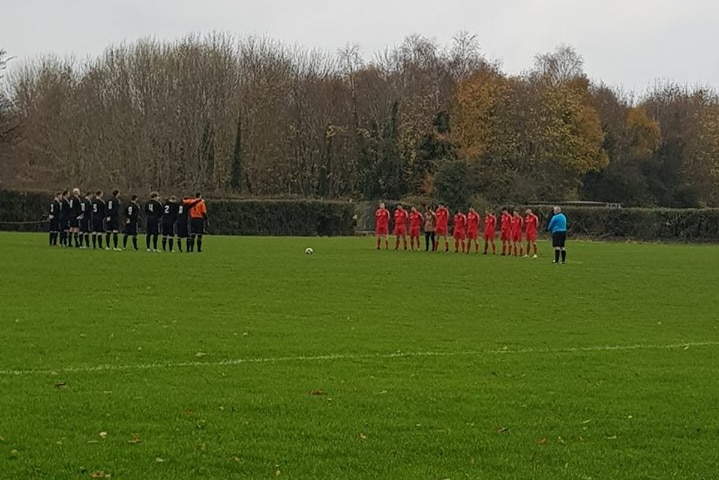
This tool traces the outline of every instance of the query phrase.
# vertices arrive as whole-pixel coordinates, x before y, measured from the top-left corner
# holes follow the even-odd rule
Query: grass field
[[[3,233],[0,237],[0,467],[1,479],[271,479],[710,479],[719,476],[719,301],[717,296],[719,249],[713,246],[570,243],[568,265],[551,265],[546,242],[539,260],[374,250],[372,239],[231,238],[208,237],[203,255],[49,249],[44,235]],[[315,255],[304,256],[304,247],[313,246]]]

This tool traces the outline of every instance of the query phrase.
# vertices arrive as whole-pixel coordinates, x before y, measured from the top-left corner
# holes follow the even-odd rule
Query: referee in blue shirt
[[[567,221],[566,216],[561,212],[561,208],[558,206],[553,207],[553,215],[546,229],[552,233],[552,243],[555,251],[553,263],[560,263],[560,255],[562,264],[566,263],[566,253]]]

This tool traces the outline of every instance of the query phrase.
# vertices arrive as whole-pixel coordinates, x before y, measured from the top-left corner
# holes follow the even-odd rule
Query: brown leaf
[[[104,471],[95,471],[90,474],[90,477],[94,479],[102,479],[109,478],[109,474],[108,476]]]
[[[275,472],[275,476],[278,477],[281,475],[281,472],[278,468]]]
[[[496,433],[500,434],[504,433],[508,433],[509,432],[509,428],[507,427],[497,427],[496,429]]]
[[[548,443],[548,439],[545,437],[541,437],[543,438],[539,439],[537,443],[540,445],[544,445]]]
[[[315,396],[319,396],[324,395],[326,394],[324,390],[318,389],[314,389],[316,390],[311,390],[309,393],[309,395]]]
[[[231,459],[236,462],[239,463],[241,463],[241,461],[240,457],[236,456],[233,456]]]
[[[142,439],[141,441],[139,434],[135,433],[133,435],[132,433],[132,438],[129,440],[128,441],[129,444],[136,444],[141,443]]]

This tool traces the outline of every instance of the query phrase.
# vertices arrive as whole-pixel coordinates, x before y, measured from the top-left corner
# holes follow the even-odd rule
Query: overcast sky
[[[591,78],[641,93],[658,80],[673,80],[684,84],[719,86],[719,1],[709,0],[325,0],[0,0],[0,48],[22,60],[48,53],[80,57],[99,54],[109,44],[151,36],[161,39],[176,39],[190,33],[214,31],[229,32],[239,36],[262,34],[290,43],[333,51],[349,43],[357,43],[369,58],[376,51],[400,43],[405,36],[416,33],[447,43],[457,31],[466,30],[476,34],[487,58],[501,62],[507,72],[518,73],[531,67],[534,55],[551,50],[561,44],[573,45],[585,60],[585,70]]]

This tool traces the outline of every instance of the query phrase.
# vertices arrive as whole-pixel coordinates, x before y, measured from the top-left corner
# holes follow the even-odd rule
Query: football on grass
[[[305,250],[305,253],[306,255],[310,255],[314,253],[314,251],[311,247],[307,247]]]

